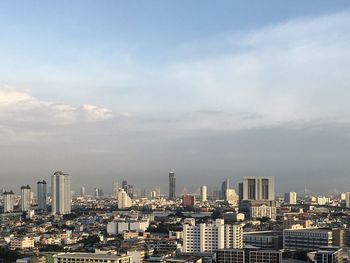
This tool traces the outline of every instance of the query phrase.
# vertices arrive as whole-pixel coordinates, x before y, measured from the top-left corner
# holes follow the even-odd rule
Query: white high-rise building
[[[200,190],[201,202],[203,202],[207,201],[207,186],[203,185],[204,186],[201,186]]]
[[[243,200],[272,201],[276,200],[275,199],[275,182],[274,177],[245,177],[243,180]]]
[[[86,195],[85,188],[83,185],[81,188],[81,197],[84,197]]]
[[[14,194],[12,190],[10,191],[5,191],[3,194],[3,201],[4,209],[4,213],[8,213],[13,212],[14,208]]]
[[[345,199],[346,203],[346,207],[349,208],[350,208],[350,192],[346,192],[346,198]]]
[[[227,189],[226,192],[226,198],[225,202],[226,200],[230,205],[237,206],[238,204],[239,197],[238,196],[235,190],[233,189]]]
[[[132,206],[132,200],[125,191],[124,189],[120,188],[118,191],[118,208],[128,208]]]
[[[285,193],[285,198],[284,198],[285,203],[289,204],[293,204],[293,205],[297,203],[297,193],[295,192],[287,192],[289,193]]]
[[[45,180],[37,182],[37,196],[38,210],[43,211],[43,212],[47,210],[47,184]]]
[[[52,213],[55,214],[60,214],[62,215],[71,213],[71,179],[70,175],[66,174],[65,174],[61,171],[56,171],[52,176],[52,189],[51,193],[52,203]]]
[[[185,219],[185,222],[183,226],[183,252],[214,252],[219,249],[228,248],[243,248],[243,230],[242,225],[238,224],[224,224],[224,219],[217,219],[215,222],[207,224],[203,223],[196,225],[194,219]]]
[[[21,189],[21,211],[25,212],[30,210],[31,206],[31,189],[29,185],[25,186],[22,186]]]

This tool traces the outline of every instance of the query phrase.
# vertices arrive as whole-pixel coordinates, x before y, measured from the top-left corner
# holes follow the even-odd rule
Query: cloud
[[[5,87],[0,89],[0,123],[21,123],[38,124],[38,123],[50,125],[66,125],[78,123],[91,123],[104,121],[118,118],[129,117],[130,115],[126,112],[115,112],[109,109],[88,104],[83,104],[82,106],[78,107],[62,103],[57,103],[39,100],[28,93],[14,88]]]

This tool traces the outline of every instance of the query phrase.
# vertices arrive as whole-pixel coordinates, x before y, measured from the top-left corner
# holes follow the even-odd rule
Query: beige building
[[[102,253],[60,253],[53,256],[54,260],[54,263],[65,263],[78,262],[82,263],[86,262],[115,263],[132,263],[132,258],[131,256],[123,255],[124,256],[114,254]]]
[[[10,241],[10,249],[13,250],[19,249],[21,250],[26,249],[30,249],[35,247],[34,238],[30,237],[21,237],[17,238],[12,238]]]

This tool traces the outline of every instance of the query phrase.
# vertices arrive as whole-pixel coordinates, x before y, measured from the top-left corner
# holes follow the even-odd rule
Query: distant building
[[[348,208],[350,208],[350,192],[346,192],[345,199],[347,209]]]
[[[176,196],[176,181],[175,174],[172,170],[170,173],[169,171],[169,199],[171,200],[175,200]]]
[[[289,193],[285,193],[285,197],[284,200],[286,204],[288,204],[295,205],[297,202],[297,193],[295,192],[287,192]]]
[[[243,241],[245,246],[251,246],[260,248],[266,250],[278,250],[283,249],[283,232],[281,231],[256,231],[252,232],[244,232],[243,235]]]
[[[227,198],[226,193],[229,188],[230,190],[230,181],[228,177],[226,180],[222,182],[221,187],[221,199],[223,200],[227,200]]]
[[[270,201],[274,201],[275,199],[275,182],[274,177],[245,177],[243,180],[242,199],[245,200]]]
[[[261,250],[258,248],[253,248],[251,249],[221,249],[217,251],[217,263],[282,263],[282,250]]]
[[[183,225],[183,252],[215,252],[219,249],[226,248],[243,248],[243,227],[239,224],[224,224],[224,219],[218,219],[212,223],[203,223],[196,225],[194,219],[186,219]]]
[[[22,186],[21,189],[21,211],[26,212],[30,210],[31,206],[31,189],[29,185],[25,186]]]
[[[4,213],[9,213],[14,211],[14,194],[12,190],[10,191],[5,191],[3,194],[3,201],[4,209]]]
[[[183,195],[183,206],[185,207],[194,206],[195,204],[195,196],[193,195]]]
[[[201,202],[203,202],[207,201],[207,186],[203,185],[202,187],[201,185],[200,192]]]
[[[47,184],[45,180],[37,182],[37,196],[38,210],[43,212],[47,211]]]
[[[85,187],[83,186],[82,185],[81,190],[80,196],[83,197],[86,195]]]
[[[132,259],[131,256],[125,255],[120,255],[104,253],[85,253],[78,252],[74,253],[59,253],[53,256],[54,262],[55,263],[65,263],[78,262],[82,263],[89,262],[104,262],[125,263],[132,263]]]
[[[19,249],[21,250],[26,249],[30,249],[34,248],[35,244],[34,242],[34,238],[30,237],[21,237],[17,238],[12,238],[10,241],[10,249],[13,250]]]
[[[53,214],[60,214],[62,215],[71,213],[71,179],[70,175],[66,174],[65,174],[61,171],[56,171],[52,176],[51,181],[51,185],[52,211]]]
[[[226,192],[226,197],[225,201],[227,201],[230,205],[237,206],[238,204],[239,198],[234,189],[227,189]]]
[[[107,226],[107,233],[110,234],[121,234],[126,231],[130,231],[145,232],[149,226],[149,221],[147,220],[127,220],[123,221],[121,220],[119,221],[113,221],[108,223]]]
[[[128,208],[132,206],[132,200],[125,191],[124,189],[119,189],[118,194],[118,207],[119,209]]]

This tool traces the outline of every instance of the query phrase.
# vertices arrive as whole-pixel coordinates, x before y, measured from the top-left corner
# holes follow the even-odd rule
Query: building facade
[[[66,174],[65,174],[61,171],[56,171],[52,176],[51,181],[51,185],[52,211],[50,211],[54,214],[60,214],[62,215],[71,213],[71,179],[70,175]]]
[[[176,196],[176,179],[175,174],[172,170],[170,173],[169,171],[169,199],[171,200],[175,200]]]
[[[47,211],[47,184],[45,180],[37,182],[37,196],[38,210],[43,212]]]

